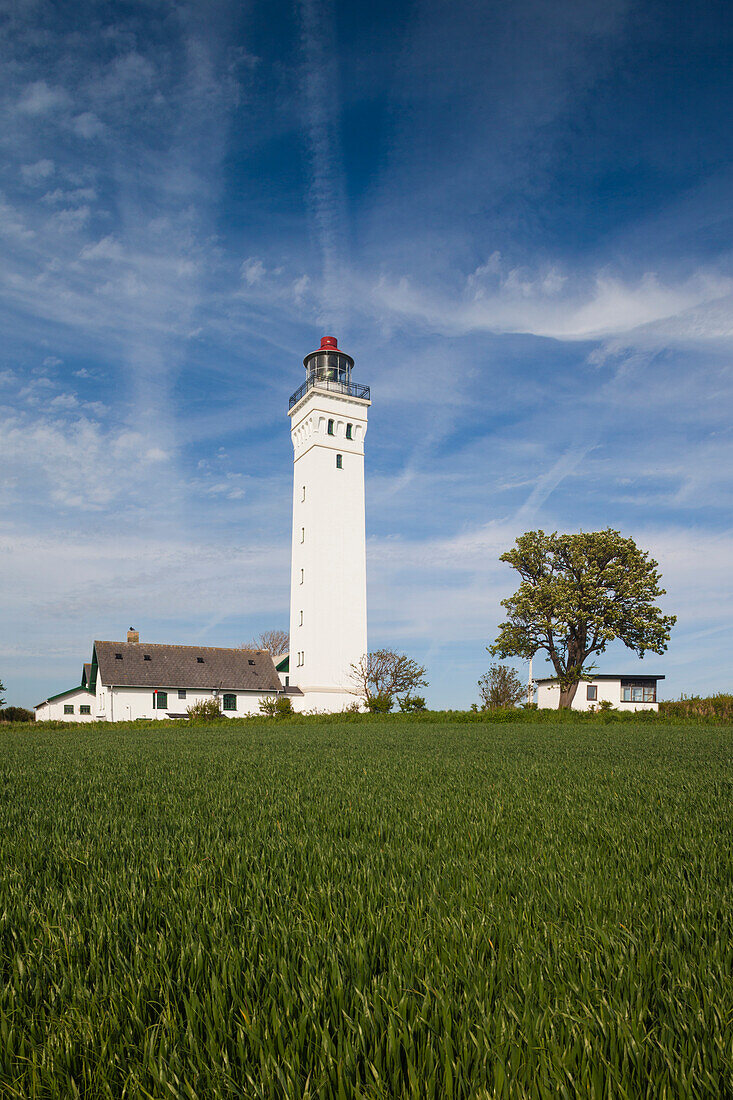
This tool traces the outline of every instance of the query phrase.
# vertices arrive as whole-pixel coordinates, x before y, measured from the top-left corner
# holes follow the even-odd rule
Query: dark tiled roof
[[[81,686],[84,687],[88,687],[90,682],[91,674],[91,663],[84,663],[83,668],[83,672]]]
[[[282,691],[282,686],[269,652],[221,648],[140,643],[134,644],[96,640],[94,644],[101,681],[105,686],[196,689]]]

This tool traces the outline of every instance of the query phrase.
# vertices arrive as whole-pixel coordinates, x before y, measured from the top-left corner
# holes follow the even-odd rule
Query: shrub
[[[291,699],[287,696],[268,696],[261,700],[259,706],[260,712],[264,715],[270,717],[287,717],[291,716],[295,713],[293,709]]]
[[[682,695],[679,700],[660,701],[659,708],[660,714],[677,717],[713,717],[722,719],[729,722],[733,722],[733,694],[723,693],[718,693],[709,697],[692,696],[688,697]]]
[[[393,706],[393,697],[390,693],[382,691],[372,695],[366,700],[366,704],[370,713],[377,714],[385,714],[390,712]]]
[[[218,696],[199,700],[187,708],[188,718],[199,721],[211,721],[221,717],[222,713]]]
[[[412,696],[408,694],[398,699],[400,712],[407,713],[426,711],[426,703],[424,697],[416,696]]]
[[[15,722],[28,722],[35,721],[35,713],[22,707],[10,706],[0,710],[0,721]]]

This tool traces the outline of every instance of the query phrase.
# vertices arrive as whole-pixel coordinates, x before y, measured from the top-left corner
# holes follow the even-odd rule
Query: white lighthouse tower
[[[370,388],[350,381],[354,360],[338,348],[336,337],[323,337],[320,349],[305,356],[306,382],[290,397],[289,410],[294,456],[293,525],[292,540],[289,681],[305,694],[297,709],[339,710],[355,701],[349,678],[350,669],[367,651],[366,572],[364,476],[364,444],[370,400]]]

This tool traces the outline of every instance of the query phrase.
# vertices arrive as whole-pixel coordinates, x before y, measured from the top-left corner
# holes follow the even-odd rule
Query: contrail
[[[346,205],[338,126],[336,46],[333,15],[329,0],[300,0],[301,38],[304,59],[303,70],[303,89],[309,165],[309,200],[322,262],[321,322],[335,328],[342,325],[346,311],[346,296],[344,287],[345,209]]]

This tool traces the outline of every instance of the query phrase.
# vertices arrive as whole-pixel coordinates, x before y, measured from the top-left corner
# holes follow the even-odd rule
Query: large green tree
[[[520,588],[502,603],[508,615],[491,650],[491,654],[528,659],[544,650],[553,664],[560,684],[560,708],[571,706],[578,684],[589,671],[589,657],[603,652],[610,641],[618,639],[643,658],[645,651],[664,653],[676,617],[664,615],[654,601],[665,592],[659,586],[658,563],[637,547],[634,541],[609,528],[604,531],[562,535],[531,531],[517,538],[515,547],[502,555],[500,559],[514,566],[521,578]]]

